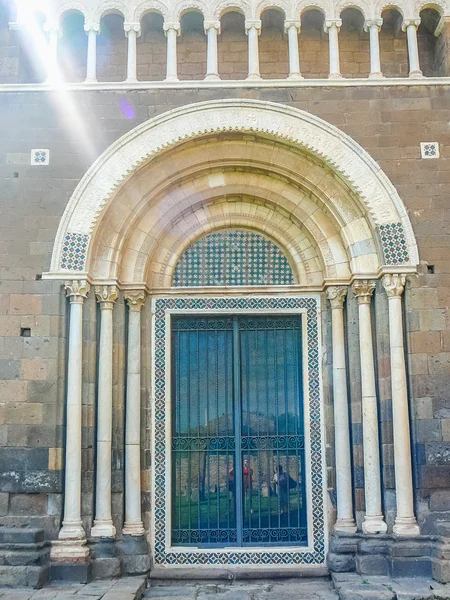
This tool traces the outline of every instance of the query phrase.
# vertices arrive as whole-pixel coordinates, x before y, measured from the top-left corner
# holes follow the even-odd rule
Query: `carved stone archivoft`
[[[82,303],[87,296],[90,289],[90,284],[85,280],[75,280],[71,281],[66,281],[65,284],[66,295],[70,298],[71,303],[77,302]]]
[[[342,309],[347,295],[347,286],[332,286],[327,288],[326,293],[327,297],[330,302],[332,309]]]
[[[388,298],[395,297],[400,297],[403,293],[406,281],[406,275],[402,274],[387,274],[382,278],[383,287],[385,288]]]
[[[141,290],[129,290],[124,293],[124,297],[128,304],[130,310],[133,311],[139,312],[144,304],[145,303],[146,295],[145,291]]]
[[[353,292],[355,295],[359,304],[370,304],[371,298],[376,286],[373,280],[364,279],[362,280],[358,280],[353,283]]]

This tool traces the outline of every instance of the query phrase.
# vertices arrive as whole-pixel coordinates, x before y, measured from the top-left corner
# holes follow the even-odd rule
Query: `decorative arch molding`
[[[418,265],[418,253],[412,227],[403,204],[394,187],[382,170],[366,151],[350,137],[332,125],[315,116],[300,110],[275,103],[250,100],[222,100],[193,104],[172,110],[146,122],[132,130],[117,141],[97,159],[78,185],[62,217],[55,243],[49,276],[67,276],[67,272],[89,272],[92,239],[105,211],[114,198],[114,194],[133,172],[160,153],[184,142],[209,135],[226,132],[252,133],[287,143],[319,158],[341,178],[358,197],[373,228],[380,235],[382,226],[385,234],[393,231],[404,240],[405,254],[397,264],[395,252],[386,264]],[[72,253],[81,239],[85,252],[77,250],[75,256],[79,262],[69,268],[63,254]]]

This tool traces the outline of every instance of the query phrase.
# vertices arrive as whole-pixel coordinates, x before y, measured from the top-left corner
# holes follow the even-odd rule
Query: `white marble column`
[[[125,521],[122,534],[137,536],[144,535],[145,531],[143,526],[141,514],[140,441],[141,379],[141,310],[145,300],[145,292],[141,290],[131,291],[124,292],[129,308],[127,356],[126,422],[125,443]]]
[[[100,27],[99,24],[85,24],[84,29],[88,36],[87,61],[87,69],[85,82],[90,83],[97,82],[97,37],[100,31]]]
[[[165,22],[163,26],[165,34],[167,38],[167,72],[165,81],[169,82],[174,81],[178,81],[177,62],[177,38],[180,33],[181,28],[179,22]]]
[[[364,30],[369,32],[370,42],[370,71],[369,78],[373,78],[375,79],[383,77],[381,70],[380,45],[379,44],[379,32],[381,28],[383,20],[380,18],[365,21]]]
[[[62,32],[58,25],[53,26],[45,26],[44,28],[48,33],[48,49],[47,82],[53,82],[59,79],[58,58],[58,40],[61,36]]]
[[[288,36],[289,52],[289,79],[303,79],[300,68],[299,47],[299,43],[298,38],[301,26],[300,21],[287,21],[285,23],[285,30]]]
[[[409,78],[420,78],[423,76],[420,65],[417,36],[417,29],[420,24],[420,19],[405,19],[402,24],[402,30],[406,31],[407,37],[409,68]]]
[[[370,280],[359,280],[354,282],[353,289],[358,301],[359,325],[359,337],[361,372],[363,434],[364,474],[365,503],[366,511],[362,526],[363,532],[369,534],[386,532],[387,528],[382,511],[380,460],[377,400],[376,393],[374,361],[370,302],[375,286],[375,282]]]
[[[259,49],[258,38],[261,32],[261,20],[245,20],[245,30],[248,37],[248,80],[257,80],[261,79],[260,73],[259,54]]]
[[[140,23],[132,23],[124,22],[124,28],[125,34],[128,39],[127,71],[127,75],[126,82],[132,83],[137,81],[137,38],[141,32],[141,28]]]
[[[207,36],[207,71],[205,79],[207,81],[215,81],[220,80],[218,69],[218,36],[220,33],[220,21],[204,21],[204,29]]]
[[[347,373],[346,364],[343,309],[347,292],[347,288],[343,286],[333,286],[326,289],[327,296],[330,301],[332,312],[332,345],[333,367],[333,400],[334,410],[335,444],[337,507],[337,519],[334,530],[352,533],[357,531],[353,513],[352,479],[350,441],[348,396],[347,389]]]
[[[61,529],[59,533],[59,542],[54,542],[52,546],[52,558],[59,559],[85,560],[89,553],[86,543],[86,537],[81,518],[81,480],[82,458],[81,450],[82,430],[82,315],[83,303],[89,291],[90,285],[85,281],[65,281],[66,293],[70,300],[70,310],[68,343],[67,400],[65,463],[64,516]]]
[[[116,533],[112,520],[111,493],[112,463],[112,393],[113,361],[113,308],[118,296],[118,288],[113,285],[95,286],[95,294],[100,306],[100,329],[98,381],[97,434],[96,489],[95,518],[91,533],[91,537],[113,538]]]
[[[393,420],[394,455],[397,513],[393,530],[396,535],[420,535],[420,530],[414,512],[412,473],[410,429],[404,345],[402,303],[401,299],[407,276],[400,274],[388,274],[383,277],[383,285],[388,296],[389,316],[391,380]]]
[[[342,24],[342,19],[335,19],[333,20],[326,20],[324,26],[324,31],[329,35],[329,79],[338,79],[342,78],[340,71],[339,44],[339,31]]]

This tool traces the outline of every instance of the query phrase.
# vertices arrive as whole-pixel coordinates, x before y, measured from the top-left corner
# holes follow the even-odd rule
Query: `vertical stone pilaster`
[[[335,439],[337,505],[337,519],[334,530],[352,533],[357,532],[353,512],[352,479],[351,466],[349,416],[347,385],[347,373],[345,351],[343,308],[347,294],[347,288],[343,286],[334,286],[327,288],[327,297],[330,301],[332,312],[332,344],[333,366],[333,395]]]
[[[261,21],[259,20],[246,20],[245,24],[245,28],[248,38],[248,80],[257,80],[261,79],[260,71],[258,38],[261,32]]]
[[[388,274],[383,277],[383,285],[388,295],[391,374],[394,448],[394,458],[397,513],[394,526],[394,533],[401,535],[418,535],[420,531],[414,513],[412,475],[408,400],[403,335],[403,320],[401,300],[406,280],[406,276],[402,274]]]
[[[386,533],[387,527],[382,513],[380,459],[377,402],[376,391],[371,317],[370,305],[373,292],[375,288],[375,282],[371,280],[360,280],[353,283],[353,290],[358,302],[360,355],[363,422],[364,481],[366,511],[362,527],[364,533]]]

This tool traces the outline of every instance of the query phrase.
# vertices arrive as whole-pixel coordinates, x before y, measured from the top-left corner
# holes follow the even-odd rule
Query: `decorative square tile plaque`
[[[420,142],[421,156],[422,159],[432,159],[440,157],[439,148],[439,142]]]
[[[31,166],[45,166],[49,165],[50,154],[49,149],[31,149]]]

